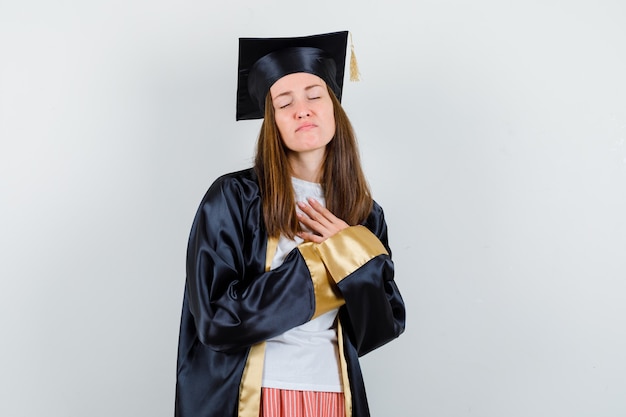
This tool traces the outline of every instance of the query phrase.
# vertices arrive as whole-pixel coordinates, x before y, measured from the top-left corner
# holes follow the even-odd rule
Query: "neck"
[[[303,153],[291,153],[288,157],[290,165],[291,173],[294,177],[310,182],[319,183],[321,179],[323,160],[324,155],[319,153],[315,154]]]

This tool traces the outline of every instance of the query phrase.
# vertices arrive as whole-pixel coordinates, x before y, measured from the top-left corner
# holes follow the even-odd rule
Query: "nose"
[[[296,109],[296,116],[298,119],[302,119],[310,116],[311,114],[310,110],[306,104],[307,103],[301,103]]]

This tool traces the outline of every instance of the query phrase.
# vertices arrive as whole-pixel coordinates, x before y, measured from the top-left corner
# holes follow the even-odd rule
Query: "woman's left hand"
[[[304,231],[297,234],[304,240],[317,243],[321,243],[338,232],[350,226],[341,219],[337,218],[333,213],[320,204],[317,200],[310,198],[307,204],[302,202],[298,202],[298,206],[304,214],[297,213],[299,221],[312,232]]]

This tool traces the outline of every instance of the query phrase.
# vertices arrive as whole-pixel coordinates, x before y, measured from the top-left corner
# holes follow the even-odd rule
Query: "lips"
[[[296,129],[296,132],[305,131],[310,130],[318,126],[312,123],[305,123],[301,125]]]

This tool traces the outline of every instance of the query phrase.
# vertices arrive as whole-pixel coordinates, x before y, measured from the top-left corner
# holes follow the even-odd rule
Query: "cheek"
[[[284,135],[286,133],[287,125],[287,121],[279,116],[275,116],[274,121],[275,119],[275,123],[281,135]]]
[[[329,127],[330,132],[332,137],[334,137],[336,130],[336,124],[333,110],[331,108],[328,119]]]

